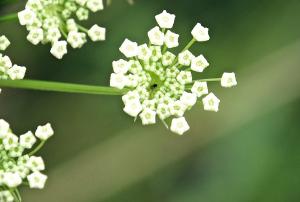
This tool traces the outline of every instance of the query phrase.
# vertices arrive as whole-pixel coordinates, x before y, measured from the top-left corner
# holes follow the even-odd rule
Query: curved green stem
[[[204,79],[196,80],[194,81],[207,82],[212,82],[217,81],[217,82],[221,81],[221,78],[212,78],[208,79]]]
[[[44,141],[41,141],[37,147],[33,150],[26,155],[32,156],[38,152],[44,145],[46,141],[47,140],[42,140]]]
[[[2,16],[0,16],[0,22],[4,22],[8,21],[17,20],[18,18],[17,13],[11,13],[13,14],[9,14]]]
[[[57,82],[42,81],[34,80],[0,80],[0,88],[6,87],[9,88],[27,89],[31,90],[50,91],[54,92],[73,93],[83,94],[104,95],[123,95],[129,90],[125,89],[121,90],[115,88],[109,87],[98,86],[86,85],[76,84]]]

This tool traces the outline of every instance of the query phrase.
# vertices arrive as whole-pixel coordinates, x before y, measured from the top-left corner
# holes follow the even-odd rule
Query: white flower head
[[[237,85],[237,83],[235,73],[224,73],[221,79],[221,86],[227,88],[233,87]]]
[[[97,25],[93,25],[88,31],[88,34],[92,41],[104,41],[106,38],[106,29]]]
[[[50,49],[51,54],[57,58],[58,59],[62,59],[63,57],[67,52],[67,42],[65,41],[56,41],[52,46],[51,51]]]
[[[160,27],[156,26],[148,32],[150,43],[140,45],[127,39],[126,38],[119,50],[129,59],[125,60],[121,59],[113,62],[113,72],[111,75],[110,86],[120,89],[126,89],[119,92],[127,92],[122,97],[124,105],[123,111],[136,119],[139,117],[143,125],[156,124],[156,115],[164,124],[168,128],[169,119],[172,119],[171,127],[171,131],[181,135],[190,128],[183,115],[194,106],[196,105],[198,99],[204,95],[208,94],[207,81],[219,81],[219,79],[208,79],[195,75],[207,68],[209,64],[202,54],[196,58],[189,49],[195,41],[204,41],[209,39],[208,33],[208,29],[198,24],[192,32],[194,38],[179,54],[175,54],[169,51],[169,49],[179,46],[179,35],[167,29],[172,27],[176,16],[165,12],[155,17]],[[219,101],[212,93],[202,99],[205,110],[214,111],[218,111]]]
[[[38,126],[35,132],[35,136],[39,138],[39,139],[44,141],[48,139],[55,134],[54,133],[54,132],[50,123],[45,124],[47,125]]]
[[[190,129],[190,128],[185,118],[183,117],[179,117],[181,118],[175,118],[172,120],[171,127],[171,131],[180,135],[182,135]]]
[[[29,186],[30,188],[39,189],[43,189],[47,180],[48,177],[45,175],[39,172],[33,172],[33,173],[27,176],[28,182],[29,182]]]
[[[209,29],[204,27],[199,23],[198,22],[194,28],[193,28],[192,32],[191,32],[193,36],[196,41],[201,42],[208,41],[210,39],[209,32],[208,34]]]
[[[155,27],[148,32],[148,36],[151,43],[151,44],[159,46],[162,46],[164,43],[164,33],[160,31],[159,27],[157,26]]]
[[[197,57],[193,59],[192,58],[191,69],[194,71],[199,72],[203,72],[203,70],[209,66],[209,64],[206,59],[205,59],[203,55],[201,55]]]
[[[133,42],[127,39],[125,39],[125,40],[121,46],[119,50],[128,58],[134,57],[138,55],[139,51],[138,44],[135,42]]]
[[[2,51],[6,50],[9,45],[10,45],[10,41],[8,40],[6,36],[2,35],[1,37],[0,35],[0,50]]]
[[[155,16],[155,18],[160,27],[163,28],[169,29],[173,27],[175,21],[175,17],[177,17],[173,14],[169,14],[165,9],[161,14]]]
[[[211,93],[206,96],[206,97],[202,99],[204,107],[204,110],[208,111],[212,111],[217,112],[219,111],[219,106],[220,100],[212,93]]]

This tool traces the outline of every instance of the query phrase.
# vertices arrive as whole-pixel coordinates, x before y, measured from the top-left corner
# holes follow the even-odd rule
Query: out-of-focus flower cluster
[[[43,189],[47,180],[47,176],[41,173],[41,172],[45,170],[45,165],[42,157],[34,156],[34,155],[44,144],[47,139],[51,137],[54,133],[52,128],[49,123],[43,126],[38,126],[34,134],[30,131],[24,134],[19,136],[15,135],[11,129],[9,123],[2,119],[0,121],[0,202],[7,202],[14,201],[14,193],[11,191],[16,189],[22,185],[27,185],[31,188],[38,189]],[[39,142],[35,148],[34,145],[38,142]]]
[[[19,80],[24,78],[26,71],[26,67],[17,65],[15,64],[13,65],[9,57],[0,53],[0,79],[7,80]],[[0,35],[0,52],[6,50],[10,44],[10,41],[8,40],[6,36],[2,35],[1,37]],[[1,88],[0,91],[1,93]]]
[[[95,24],[89,29],[87,29],[75,21],[75,17],[80,21],[88,20],[90,12],[96,12],[104,9],[103,0],[28,0],[25,9],[19,12],[18,16],[20,24],[25,26],[29,32],[27,38],[32,44],[36,45],[40,43],[46,44],[47,43],[51,43],[52,47],[50,53],[60,60],[67,52],[67,44],[70,44],[72,48],[81,48],[87,41],[87,34],[92,41],[101,41],[105,40],[106,34],[106,29]]]
[[[128,93],[121,98],[125,104],[124,111],[132,117],[140,117],[144,125],[152,124],[156,123],[156,116],[168,127],[166,120],[171,118],[171,131],[181,135],[190,129],[189,125],[184,117],[185,112],[191,109],[197,103],[197,99],[202,98],[202,102],[205,110],[212,111],[218,111],[220,101],[213,93],[209,93],[207,82],[202,80],[193,80],[193,73],[201,73],[210,65],[203,55],[195,56],[188,50],[193,43],[207,41],[210,39],[208,29],[204,27],[199,23],[193,28],[192,32],[193,40],[177,55],[168,50],[179,46],[179,35],[169,30],[174,24],[175,16],[164,11],[155,17],[159,26],[155,27],[148,32],[149,44],[144,44],[140,45],[127,39],[121,45],[120,50],[129,60],[125,60],[121,59],[113,62],[113,67],[114,73],[111,73],[110,86],[121,89],[128,88]],[[237,85],[234,73],[224,73],[222,78],[218,79],[223,87],[231,87]]]

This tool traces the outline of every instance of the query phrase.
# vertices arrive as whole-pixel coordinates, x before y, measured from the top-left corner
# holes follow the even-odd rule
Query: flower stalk
[[[17,20],[18,18],[17,13],[10,13],[12,14],[3,15],[5,16],[0,16],[0,22],[3,22]]]
[[[69,83],[55,82],[44,81],[32,80],[0,80],[0,87],[2,88],[6,87],[7,88],[28,89],[29,90],[50,91],[54,92],[73,93],[85,94],[102,95],[123,95],[128,91],[125,89],[119,90],[119,89],[108,87],[89,85],[73,84]]]

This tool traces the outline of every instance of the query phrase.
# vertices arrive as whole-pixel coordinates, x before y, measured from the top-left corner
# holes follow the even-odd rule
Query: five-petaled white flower
[[[237,85],[236,76],[235,78],[235,73],[224,73],[221,79],[221,86],[224,87],[229,88]]]
[[[219,106],[220,100],[212,93],[209,94],[204,98],[203,99],[204,110],[218,112],[219,110]]]
[[[38,172],[33,172],[33,173],[27,176],[28,182],[29,182],[29,186],[30,188],[39,189],[43,189],[45,185],[46,181],[48,177],[45,175],[37,171]]]
[[[173,26],[175,21],[175,17],[177,17],[173,14],[169,14],[165,9],[161,14],[155,16],[157,22],[161,28],[171,29]]]
[[[199,23],[198,22],[192,31],[192,34],[195,40],[199,42],[209,41],[208,40],[210,39],[209,32],[208,34],[209,29],[204,27]]]

